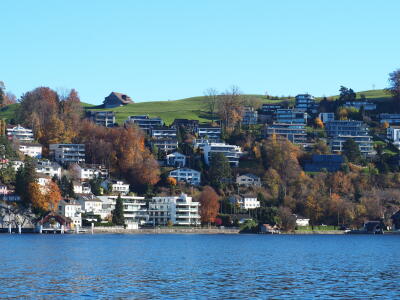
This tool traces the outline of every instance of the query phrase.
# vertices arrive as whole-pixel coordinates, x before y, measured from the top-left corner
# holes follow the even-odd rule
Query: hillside
[[[141,115],[146,114],[152,117],[161,117],[167,125],[168,124],[172,123],[175,118],[179,118],[196,119],[205,122],[210,120],[210,116],[205,107],[205,97],[193,97],[179,100],[167,101],[154,101],[130,104],[125,106],[105,110],[116,111],[116,120],[119,124],[123,122],[131,115]],[[358,98],[362,93],[367,99],[375,101],[384,101],[390,99],[390,95],[384,90],[370,90],[356,93]],[[14,118],[18,104],[13,104],[0,109],[0,119],[10,119]],[[285,100],[293,101],[293,97],[291,100],[283,98],[276,100],[267,99],[267,97],[262,95],[245,95],[249,99],[255,100],[260,103],[274,103]],[[82,103],[82,105],[85,109],[100,110],[104,110],[94,105],[86,103]]]

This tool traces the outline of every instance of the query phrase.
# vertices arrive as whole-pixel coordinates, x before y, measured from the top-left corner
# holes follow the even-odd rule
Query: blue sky
[[[202,95],[205,89],[212,87],[222,91],[232,85],[238,85],[243,92],[255,94],[287,95],[308,92],[316,96],[337,94],[340,84],[358,90],[387,87],[388,72],[400,67],[400,17],[400,1],[337,0],[333,1],[318,0],[234,1],[213,0],[191,1],[184,0],[134,1],[73,1],[27,1],[1,0],[0,35],[2,41],[0,55],[0,80],[4,81],[6,88],[18,96],[38,86],[48,86],[55,89],[76,88],[84,102],[99,103],[112,91],[127,93],[136,101],[169,100]]]

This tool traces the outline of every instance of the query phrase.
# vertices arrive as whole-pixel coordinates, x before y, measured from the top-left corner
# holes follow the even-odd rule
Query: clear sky
[[[387,87],[388,73],[400,67],[400,0],[362,0],[258,0],[204,0],[200,1],[176,0],[143,1],[95,0],[41,1],[1,0],[0,35],[1,39],[0,62],[0,80],[4,81],[7,89],[20,97],[22,93],[39,86],[48,86],[55,89],[76,88],[82,101],[98,104],[112,91],[127,93],[136,101],[169,100],[202,95],[205,89],[212,87],[223,91],[233,84],[239,86],[243,92],[253,94],[292,95],[308,92],[316,96],[337,94],[340,84],[359,91]]]

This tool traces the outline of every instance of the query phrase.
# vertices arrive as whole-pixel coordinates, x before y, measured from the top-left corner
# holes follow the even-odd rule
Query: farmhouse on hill
[[[112,108],[121,106],[129,104],[134,103],[130,97],[128,95],[120,93],[115,92],[111,92],[111,93],[109,96],[105,97],[103,104],[104,108]]]

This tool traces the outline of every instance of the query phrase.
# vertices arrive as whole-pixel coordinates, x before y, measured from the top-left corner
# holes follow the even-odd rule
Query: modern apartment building
[[[182,225],[186,226],[195,225],[200,225],[199,202],[194,202],[191,197],[185,194],[181,194],[180,196],[153,197],[149,203],[149,213],[150,217],[149,222],[155,225],[166,225],[170,221],[176,225]]]
[[[201,181],[201,173],[198,171],[192,169],[186,168],[180,168],[175,170],[174,170],[169,173],[169,177],[173,177],[174,178],[179,182],[185,182],[194,185],[200,185]]]
[[[37,173],[41,174],[46,175],[52,178],[56,176],[60,179],[62,175],[62,169],[60,165],[58,163],[50,161],[50,160],[45,159],[43,160],[39,160],[37,161],[35,169]]]
[[[307,123],[307,113],[299,110],[293,109],[280,109],[276,110],[275,115],[276,123],[297,124],[303,124]]]
[[[307,136],[305,126],[305,124],[293,124],[279,123],[275,123],[271,125],[267,125],[265,129],[265,136],[268,137],[274,135],[288,139],[290,142],[301,145],[305,144],[307,141]]]
[[[201,147],[202,151],[203,150],[205,162],[208,166],[209,165],[211,161],[211,157],[213,153],[222,153],[227,158],[231,165],[237,167],[239,164],[239,159],[242,154],[242,150],[241,150],[240,146],[235,145],[231,145],[223,143],[208,143]]]
[[[242,124],[245,125],[254,125],[258,123],[258,112],[253,107],[249,106],[245,106],[243,110],[242,117]]]
[[[221,127],[217,126],[214,126],[210,124],[199,124],[196,128],[195,132],[198,138],[203,139],[201,138],[216,139],[220,139],[221,137]]]
[[[63,165],[68,165],[74,163],[80,164],[85,162],[85,144],[50,144],[49,147],[50,155],[54,160]]]
[[[115,112],[111,111],[87,111],[86,115],[87,115],[88,120],[89,119],[97,125],[107,127],[113,127],[115,124]]]
[[[129,116],[126,122],[135,124],[138,126],[148,134],[150,134],[152,128],[157,127],[163,126],[163,124],[164,124],[162,119],[157,117],[151,118],[147,115],[137,115],[133,116]]]
[[[295,106],[296,110],[306,112],[312,114],[314,114],[318,112],[318,103],[316,102],[314,97],[308,94],[300,94],[295,97],[296,101]]]
[[[34,140],[34,135],[32,130],[27,128],[25,128],[19,125],[15,126],[9,126],[7,129],[7,135],[9,139],[13,139],[14,138],[22,142],[33,142]]]

